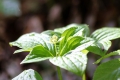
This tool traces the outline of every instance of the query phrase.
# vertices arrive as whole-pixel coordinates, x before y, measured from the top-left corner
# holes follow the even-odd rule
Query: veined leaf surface
[[[97,40],[98,41],[102,41],[105,40],[103,41],[113,40],[119,38],[120,38],[120,34],[119,36],[120,32],[120,29],[118,28],[109,28],[105,27],[107,28],[102,28],[97,30],[92,33],[91,37]]]
[[[84,36],[88,36],[90,31],[89,30],[88,25],[84,24],[72,24],[68,25],[66,27],[60,28],[55,29],[54,31],[61,33],[61,34],[66,30],[73,27],[77,29],[76,30],[74,34],[74,35],[79,36],[77,35],[82,36],[83,35]],[[82,33],[81,34],[81,32],[82,32]]]
[[[74,49],[80,45],[80,42],[85,38],[78,36],[71,36],[73,37],[69,37],[64,45],[64,47],[62,47],[62,48],[59,55],[61,56],[68,52],[69,51]]]
[[[53,54],[56,55],[55,53],[55,49],[53,44],[51,43],[50,42],[50,38],[52,37],[46,34],[40,33],[42,34],[34,33],[30,33],[22,35],[19,39],[15,41],[10,43],[10,45],[20,47],[18,48],[23,48],[17,51],[16,50],[16,54],[18,52],[27,51],[31,51],[32,49],[33,48],[38,45],[42,45],[43,46],[47,49]]]
[[[62,68],[74,73],[77,75],[82,76],[86,68],[87,62],[87,58],[86,54],[83,53],[79,51],[79,52],[72,53],[72,52],[63,56],[60,56],[52,58],[50,60],[51,63]]]
[[[30,69],[23,71],[23,72],[11,80],[42,80],[41,76],[35,71],[31,69]]]
[[[63,55],[70,50],[74,49],[76,47],[79,47],[77,46],[81,44],[79,43],[83,40],[80,38],[85,37],[89,34],[89,29],[87,25],[82,25],[74,24],[70,24],[72,25],[68,25],[68,26],[64,28],[60,28],[60,30],[62,30],[64,31],[60,34],[62,34],[60,40],[59,47],[60,55]],[[73,45],[70,46],[69,44],[70,44],[72,40],[73,44],[76,43],[78,44],[76,45],[74,45],[74,48],[73,48],[72,49]],[[55,29],[55,31],[58,31],[59,33],[59,29]],[[71,41],[70,38],[72,37],[73,37]]]
[[[116,59],[103,63],[99,66],[97,68],[94,74],[93,80],[120,80],[120,59]]]
[[[80,45],[73,50],[73,51],[77,52],[75,51],[80,51],[85,49],[92,45],[94,42],[94,40],[90,38],[85,38],[84,40],[80,42]]]
[[[103,28],[99,29],[93,32],[91,36],[91,39],[92,37],[95,41],[95,44],[89,47],[88,49],[89,51],[97,54],[101,56],[104,56],[106,52],[107,52],[111,45],[111,41],[109,40],[113,40],[119,38],[120,38],[120,29],[118,28]]]
[[[53,57],[53,54],[42,46],[43,45],[39,45],[35,47],[34,47],[32,51],[31,50],[30,54],[27,55],[25,59],[21,62],[21,64],[26,63],[30,63],[37,62],[49,59],[49,58]]]

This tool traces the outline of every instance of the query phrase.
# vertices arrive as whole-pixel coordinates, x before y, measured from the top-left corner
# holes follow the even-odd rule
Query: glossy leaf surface
[[[61,50],[60,49],[60,54],[59,55],[61,56],[65,54],[69,51],[74,49],[80,45],[80,42],[85,38],[78,36],[72,36],[74,37],[69,37],[65,43],[64,44]]]
[[[73,51],[77,52],[75,51],[80,51],[85,49],[92,45],[93,43],[94,45],[94,40],[90,38],[85,38],[84,40],[80,42],[80,45],[73,50]]]
[[[59,47],[59,51],[60,55],[63,55],[70,50],[72,50],[76,47],[79,47],[77,46],[81,44],[80,43],[83,39],[83,38],[89,34],[89,29],[87,25],[80,25],[76,24],[72,24],[70,25],[66,26],[68,27],[56,29],[54,30],[59,32],[59,30],[62,31],[60,30],[64,31],[60,33],[62,33],[60,40]],[[71,44],[72,42],[73,44],[73,45]],[[72,36],[72,40],[71,38]],[[74,45],[74,48],[73,47]]]
[[[42,80],[41,76],[35,71],[31,69],[30,69],[23,71],[23,72],[11,80]]]
[[[34,48],[36,46],[41,44],[43,46],[47,49],[53,54],[56,55],[55,52],[54,46],[51,42],[50,44],[50,39],[52,35],[50,36],[46,34],[40,33],[42,34],[34,33],[27,33],[29,34],[25,34],[19,38],[19,39],[15,41],[10,43],[10,45],[20,47],[18,48],[23,48],[19,50],[14,53],[25,51],[31,51],[33,47]]]
[[[24,63],[30,63],[37,62],[49,59],[51,57],[53,57],[53,54],[42,46],[43,45],[39,45],[39,46],[34,47],[32,51],[31,50],[30,54],[27,55],[25,59],[21,62],[21,64]]]
[[[111,41],[109,40],[113,40],[119,38],[120,38],[120,29],[118,28],[103,28],[99,29],[93,32],[91,36],[91,38],[93,38],[95,42],[96,43],[88,48],[89,51],[97,54],[101,56],[104,56],[106,52],[107,52],[111,45]]]
[[[82,36],[88,36],[90,31],[89,30],[88,25],[84,24],[79,25],[81,24],[71,24],[69,25],[65,26],[67,27],[59,28],[55,29],[54,31],[61,33],[61,34],[66,30],[70,28],[74,28],[72,27],[76,28],[74,35],[75,36],[79,36],[77,35]]]
[[[68,54],[67,55],[55,57],[50,59],[50,62],[55,65],[67,70],[76,74],[77,75],[82,76],[86,68],[87,62],[87,58],[86,54],[85,54],[81,52],[77,52],[73,53],[72,52]]]

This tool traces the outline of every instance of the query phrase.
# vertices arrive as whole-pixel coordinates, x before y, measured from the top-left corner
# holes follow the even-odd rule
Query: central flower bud
[[[58,40],[58,37],[55,35],[53,35],[50,40],[51,43],[56,44]]]

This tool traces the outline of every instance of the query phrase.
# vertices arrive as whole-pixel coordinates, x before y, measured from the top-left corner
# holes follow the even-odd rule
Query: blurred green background
[[[40,63],[28,64],[20,65],[20,63],[28,53],[22,53],[13,55],[13,52],[18,48],[16,47],[11,47],[9,46],[9,42],[14,41],[18,38],[23,34],[31,32],[39,32],[39,33],[45,30],[52,29],[65,26],[71,23],[88,24],[90,28],[91,32],[99,28],[107,26],[110,27],[120,27],[120,0],[0,0],[0,80],[10,80],[24,70],[30,68],[34,69],[39,72],[42,76],[44,80],[57,80],[57,76],[55,67],[47,61],[41,62]],[[92,77],[95,69],[97,65],[95,65],[91,64],[95,61],[95,56],[93,55],[89,55],[88,65],[86,73],[87,75],[87,80],[92,80]],[[62,70],[64,80],[81,80],[81,78],[65,70]],[[113,45],[115,46],[111,48],[111,50],[120,48],[119,47],[119,40],[115,40]]]

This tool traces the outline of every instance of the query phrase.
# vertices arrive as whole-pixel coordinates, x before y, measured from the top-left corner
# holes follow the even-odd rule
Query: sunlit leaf
[[[30,69],[23,71],[23,72],[11,80],[42,80],[41,76],[35,71],[31,69]]]
[[[93,32],[91,36],[93,38],[97,40],[98,41],[103,41],[104,39],[104,41],[108,40],[106,41],[111,40],[113,40],[119,38],[120,38],[120,29],[118,28],[103,28],[99,29]]]
[[[26,63],[30,63],[37,62],[49,59],[49,58],[53,57],[53,54],[42,46],[40,45],[35,47],[34,47],[32,51],[31,50],[30,54],[27,55],[25,59],[21,62],[21,64]]]
[[[111,45],[111,41],[107,41],[95,42],[95,39],[94,41],[95,43],[86,49],[93,53],[97,54],[101,56],[104,56],[106,52],[107,52]]]
[[[118,28],[103,28],[99,29],[93,32],[91,36],[91,38],[92,38],[95,40],[95,44],[89,47],[88,49],[89,51],[99,55],[102,56],[104,56],[106,52],[107,52],[111,45],[111,41],[109,40],[113,40],[119,38],[120,38],[120,29]]]
[[[74,49],[80,45],[80,42],[85,38],[78,36],[72,36],[74,37],[69,37],[64,45],[64,47],[62,47],[61,51],[60,49],[60,54],[59,55],[61,56],[68,52],[69,51]]]
[[[24,51],[28,52],[32,50],[30,49],[26,49],[28,50],[24,49],[19,49],[15,51],[14,54],[17,53],[22,52],[26,52]]]
[[[87,62],[87,58],[86,54],[79,52],[71,53],[73,52],[70,53],[63,56],[60,56],[52,58],[50,60],[51,63],[62,68],[74,73],[77,75],[82,76],[86,68]]]
[[[53,31],[54,30],[45,30],[47,31],[43,31],[42,34],[46,34],[50,36],[56,35],[57,36],[60,38],[61,37],[61,33]]]
[[[59,51],[60,55],[63,55],[70,50],[74,49],[76,47],[79,45],[80,45],[80,43],[81,39],[78,38],[77,39],[78,40],[74,41],[75,40],[76,38],[73,38],[73,40],[70,40],[68,39],[72,36],[75,37],[79,37],[82,38],[83,36],[87,36],[89,33],[89,29],[87,25],[82,25],[74,24],[70,24],[72,25],[68,25],[68,26],[64,28],[59,28],[64,30],[63,31],[60,39],[59,49],[60,53]],[[72,44],[71,46],[68,45],[68,43],[72,43],[70,42],[73,41],[75,42],[73,42],[74,45],[74,43],[77,44],[74,48],[72,48]],[[55,29],[55,31],[59,31],[59,29]],[[69,46],[70,48],[68,48]]]
[[[74,28],[72,27],[76,28],[75,34],[73,35],[79,36],[77,35],[82,36],[83,35],[84,36],[88,36],[90,31],[89,30],[88,25],[84,24],[71,24],[69,25],[65,26],[67,27],[59,28],[55,29],[54,31],[61,33],[61,34],[66,30],[70,28]]]
[[[85,49],[92,45],[94,42],[94,40],[90,38],[85,38],[84,40],[80,42],[80,45],[73,50],[73,51],[77,52],[75,51],[80,51]]]
[[[32,32],[32,33],[25,34],[23,35],[19,38],[17,38],[19,39],[15,41],[10,43],[10,45],[19,47],[20,48],[26,49],[33,48],[35,46],[40,44],[41,43],[40,39],[41,40],[40,34]]]
[[[20,47],[18,48],[23,48],[20,50],[15,52],[15,53],[18,52],[26,51],[30,50],[29,51],[33,49],[31,48],[35,48],[34,47],[41,44],[43,46],[47,49],[53,54],[56,55],[55,52],[54,46],[51,42],[50,44],[50,38],[52,37],[46,34],[41,33],[43,34],[41,34],[35,33],[30,33],[22,35],[19,39],[15,41],[10,43],[10,45]]]
[[[77,28],[70,28],[66,30],[62,33],[61,38],[61,40],[59,46],[60,51],[61,51],[67,41],[67,39],[75,33],[75,29]]]

